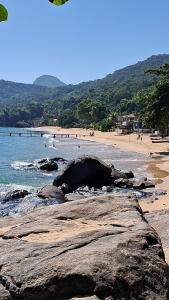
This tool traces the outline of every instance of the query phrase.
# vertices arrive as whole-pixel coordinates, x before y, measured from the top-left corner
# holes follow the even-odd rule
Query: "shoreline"
[[[51,134],[77,134],[79,139],[89,141],[102,143],[111,146],[113,146],[123,151],[133,152],[137,153],[141,153],[146,155],[150,158],[145,165],[146,170],[152,177],[156,183],[156,188],[163,189],[167,192],[166,195],[159,196],[159,199],[154,201],[153,203],[147,203],[147,200],[140,201],[140,205],[143,211],[148,211],[153,212],[165,209],[169,209],[168,194],[169,196],[169,156],[162,157],[157,153],[164,152],[169,152],[169,145],[166,143],[157,144],[153,144],[150,139],[149,135],[145,134],[142,135],[142,141],[137,141],[137,134],[125,135],[118,135],[114,132],[106,132],[94,131],[94,136],[90,136],[90,130],[81,128],[64,128],[52,126],[45,126],[43,127],[38,127],[34,129]]]
[[[149,223],[156,231],[160,237],[163,247],[165,255],[165,259],[168,264],[169,262],[169,234],[163,231],[168,225],[167,221],[165,221],[169,219],[169,200],[168,202],[169,194],[169,156],[163,156],[158,154],[161,152],[169,152],[169,145],[166,143],[157,144],[153,144],[150,139],[149,135],[146,134],[142,135],[142,141],[137,141],[137,135],[133,134],[125,136],[118,136],[113,132],[103,132],[95,131],[93,136],[79,136],[79,138],[88,141],[97,142],[111,146],[115,147],[123,151],[133,152],[138,153],[142,153],[148,156],[149,158],[146,163],[142,163],[147,173],[154,178],[156,184],[156,188],[162,190],[166,191],[166,194],[157,197],[151,201],[147,201],[147,199],[139,201],[139,204],[145,216]],[[69,134],[74,133],[80,135],[86,135],[90,134],[90,130],[75,128],[65,129],[57,127],[46,127],[36,128],[41,131],[46,131],[50,134],[56,133],[65,134]]]

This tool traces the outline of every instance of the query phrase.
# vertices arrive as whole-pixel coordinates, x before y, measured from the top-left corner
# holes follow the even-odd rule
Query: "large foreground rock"
[[[146,221],[136,201],[128,198],[115,198],[109,195],[84,199],[44,208],[38,209],[24,217],[16,218],[0,218],[0,299],[39,300],[68,300],[72,299],[93,300],[135,300],[168,299],[168,267],[164,260],[164,255],[159,237]]]
[[[63,171],[61,175],[60,175],[54,180],[53,185],[57,186],[61,186],[64,184],[68,185],[70,188],[74,190],[82,186],[96,187],[97,188],[107,185],[112,184],[116,179],[121,178],[128,178],[125,174],[120,171],[119,171],[114,168],[112,168],[96,157],[92,156],[82,156],[70,162]]]

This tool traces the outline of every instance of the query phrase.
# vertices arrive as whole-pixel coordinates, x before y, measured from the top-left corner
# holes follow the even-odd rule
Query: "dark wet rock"
[[[31,168],[35,166],[34,165],[33,163],[29,163],[28,165],[27,163],[27,168]]]
[[[126,175],[128,179],[134,178],[135,177],[133,172],[132,171],[128,171],[124,173],[126,174],[124,175]]]
[[[64,194],[68,194],[73,192],[73,190],[68,184],[64,183],[63,185],[62,183],[61,189]]]
[[[65,201],[65,197],[63,192],[58,188],[52,185],[48,185],[44,187],[38,192],[38,197],[45,199],[54,199],[58,200],[59,203],[64,203]]]
[[[49,161],[46,157],[45,159],[38,160],[38,162],[36,163],[40,164],[47,163]]]
[[[104,163],[104,162],[93,156],[82,156],[77,159],[70,162],[59,176],[54,180],[53,185],[58,186],[63,186],[61,185],[66,184],[69,186],[74,190],[82,186],[86,186],[99,188],[103,186],[110,185],[117,179],[120,178],[126,178],[126,175],[122,172],[118,170],[112,168]]]
[[[48,161],[44,163],[39,166],[40,171],[41,170],[48,171],[49,172],[50,171],[54,171],[58,170],[58,164],[56,162]]]
[[[51,158],[50,161],[59,162],[67,162],[67,160],[61,157],[54,157],[56,158]]]
[[[11,192],[10,192],[6,194],[5,198],[3,199],[3,203],[13,200],[15,200],[23,198],[30,194],[27,190],[16,190]]]
[[[42,164],[50,162],[67,162],[67,160],[61,157],[57,157],[53,158],[46,158],[39,160],[38,159],[38,164]]]
[[[155,185],[152,181],[148,180],[144,182],[145,186],[145,189],[150,188],[156,187],[155,186]]]
[[[6,295],[10,295],[10,300],[65,300],[82,298],[88,300],[127,300],[160,299],[167,300],[169,295],[168,274],[168,267],[164,259],[164,254],[158,234],[148,224],[137,202],[133,199],[121,198],[105,195],[107,196],[93,197],[35,210],[23,217],[13,218],[0,218],[0,277],[1,281],[0,300],[6,300]]]

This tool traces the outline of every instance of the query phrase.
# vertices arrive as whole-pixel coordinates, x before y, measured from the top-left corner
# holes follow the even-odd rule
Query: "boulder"
[[[142,178],[144,179],[137,180],[133,182],[133,188],[136,189],[142,190],[143,189],[155,187],[155,184],[148,180],[146,179],[148,178]]]
[[[66,300],[70,299],[103,300],[127,300],[160,299],[167,300],[169,295],[168,272],[168,267],[165,261],[161,242],[156,232],[148,224],[136,200],[121,197],[115,198],[112,194],[84,199],[34,210],[34,211],[22,217],[14,218],[10,217],[0,218],[0,300],[19,300]]]
[[[56,158],[51,158],[50,161],[59,162],[57,161],[62,162],[64,162],[62,163],[67,162],[67,160],[61,157],[54,157]]]
[[[45,158],[38,161],[38,164],[41,164],[49,162],[59,162],[57,161],[63,162],[67,162],[67,160],[61,157],[57,157],[53,158]]]
[[[39,166],[40,171],[41,170],[48,171],[49,172],[50,171],[54,171],[58,170],[58,164],[56,162],[48,161],[46,162],[45,162]]]
[[[46,163],[50,160],[46,158],[43,159],[37,161],[39,162],[36,163],[41,164]]]
[[[123,178],[123,179],[127,179],[127,177],[126,173],[125,173],[120,170],[118,170],[114,168],[113,170],[112,168],[111,176],[111,180],[113,184],[115,180]]]
[[[65,202],[65,198],[64,194],[60,189],[56,187],[51,185],[46,185],[48,186],[44,186],[38,193],[38,197],[45,199],[54,200],[52,199],[58,200],[59,203],[63,203]]]
[[[64,194],[68,194],[73,192],[73,190],[69,185],[64,183],[63,185],[62,183],[61,189]]]
[[[123,178],[118,178],[120,179],[116,179],[114,182],[114,185],[118,187],[126,187],[131,188],[132,187],[132,183],[127,179]]]
[[[134,178],[134,174],[131,170],[126,172],[125,171],[125,175],[126,175],[128,179]]]
[[[61,186],[64,184],[66,184],[74,190],[82,186],[86,186],[99,188],[103,186],[110,185],[114,182],[114,180],[122,177],[126,178],[126,175],[120,171],[113,169],[109,166],[104,163],[104,162],[93,156],[82,156],[77,159],[70,162],[59,176],[54,180],[53,185],[57,186]]]
[[[3,203],[13,200],[15,200],[20,199],[25,197],[29,194],[31,194],[26,190],[14,190],[14,191],[7,193],[4,199],[3,198]]]

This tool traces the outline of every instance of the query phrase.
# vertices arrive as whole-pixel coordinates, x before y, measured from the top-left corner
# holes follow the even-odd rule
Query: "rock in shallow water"
[[[28,191],[24,190],[14,190],[14,191],[7,193],[5,197],[2,202],[3,203],[5,203],[12,200],[17,200],[25,197],[30,194]]]
[[[45,162],[39,166],[40,171],[41,170],[48,171],[54,171],[58,170],[58,164],[56,162],[52,161],[48,161],[46,162]]]
[[[118,198],[107,196],[93,197],[35,210],[24,217],[16,218],[0,218],[0,225],[0,276],[1,280],[0,293],[0,299],[39,300],[66,300],[82,298],[88,300],[118,300],[168,299],[168,267],[164,260],[164,255],[159,237],[153,229],[147,223],[137,202],[132,199]],[[8,294],[9,298],[5,298]]]
[[[122,172],[118,170],[114,169],[107,165],[96,157],[92,156],[82,156],[70,162],[59,176],[54,180],[53,185],[57,186],[61,186],[64,184],[66,184],[74,190],[82,186],[85,186],[94,187],[98,188],[103,186],[112,184],[116,179],[121,178],[127,178],[125,174],[125,173]]]

